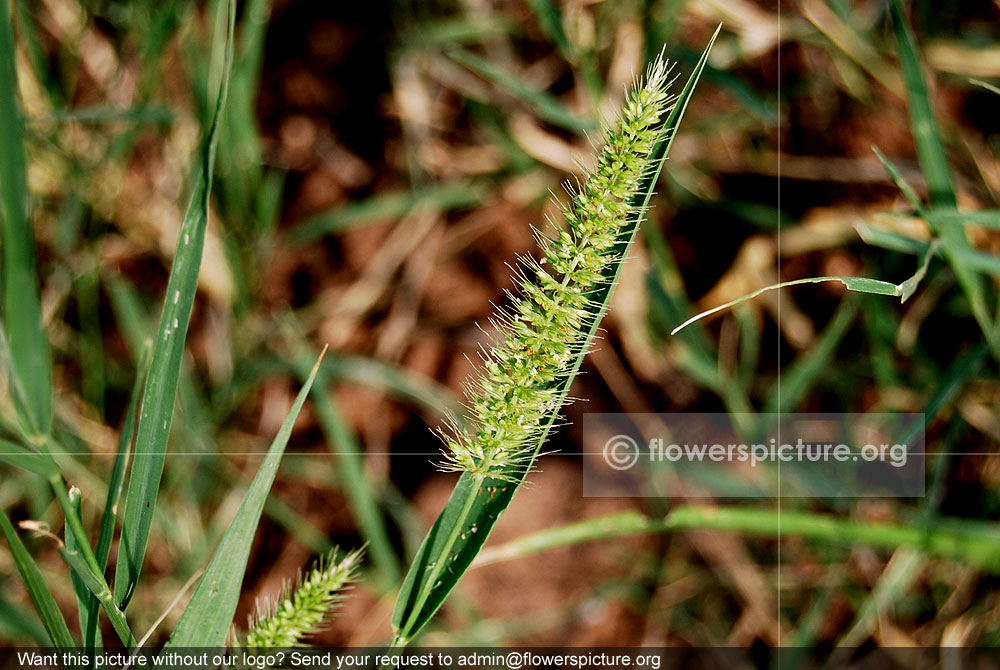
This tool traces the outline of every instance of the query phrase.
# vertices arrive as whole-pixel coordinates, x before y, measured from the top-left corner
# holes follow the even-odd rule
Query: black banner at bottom
[[[571,670],[661,670],[672,669],[757,668],[771,670],[809,668],[899,668],[903,670],[954,668],[1000,669],[1000,652],[994,649],[938,648],[873,648],[820,650],[809,648],[594,647],[551,648],[547,647],[480,647],[340,648],[313,647],[288,649],[192,648],[87,651],[83,649],[21,648],[0,648],[0,670],[316,670],[532,670],[546,668],[563,668]]]

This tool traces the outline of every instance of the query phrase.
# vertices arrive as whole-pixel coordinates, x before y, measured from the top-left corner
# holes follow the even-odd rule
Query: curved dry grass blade
[[[130,600],[138,581],[149,536],[164,464],[186,336],[195,297],[207,224],[215,154],[219,135],[220,117],[226,101],[232,56],[235,19],[235,0],[230,0],[224,71],[211,125],[201,148],[196,184],[182,227],[168,282],[164,305],[146,381],[138,427],[137,443],[144,446],[135,456],[126,496],[115,580],[115,600],[123,610]]]
[[[860,292],[891,296],[903,296],[903,286],[880,280],[862,277],[832,276],[823,276],[789,281],[767,286],[751,293],[695,315],[673,329],[670,335],[674,335],[691,324],[709,316],[728,309],[736,305],[753,299],[768,291],[804,284],[830,282],[840,282],[850,291]],[[928,260],[932,254],[927,254]],[[924,272],[926,267],[922,265]]]
[[[166,647],[219,647],[224,645],[233,620],[249,555],[251,541],[257,527],[263,508],[294,425],[318,372],[320,363],[325,352],[324,348],[268,451],[244,499],[171,636]]]

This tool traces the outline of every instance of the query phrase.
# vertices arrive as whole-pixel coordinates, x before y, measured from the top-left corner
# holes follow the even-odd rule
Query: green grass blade
[[[31,126],[38,126],[74,122],[91,124],[114,123],[123,122],[141,124],[157,124],[166,125],[174,122],[176,116],[173,111],[168,108],[154,107],[136,107],[119,109],[111,107],[95,106],[55,109],[44,117],[32,119],[27,123]]]
[[[71,576],[74,589],[76,595],[79,620],[84,646],[89,652],[102,646],[99,625],[99,604],[96,598],[90,591],[79,575],[74,572]],[[81,495],[79,489],[72,488],[69,495],[75,516],[82,521],[81,508]],[[65,532],[64,539],[67,551],[77,552],[78,548],[74,535],[70,532]]]
[[[69,531],[73,534],[89,572],[101,579],[101,572],[90,548],[85,532],[66,491],[60,468],[52,454],[51,450],[54,445],[56,453],[64,452],[66,448],[56,443],[52,438],[48,438],[43,451],[37,451],[6,440],[0,440],[0,462],[6,462],[44,477],[51,487],[58,503],[65,517]],[[63,453],[60,457],[63,466],[68,468],[79,476],[90,477],[89,472],[85,471],[69,456]]]
[[[413,409],[441,419],[460,412],[461,404],[455,393],[441,383],[422,374],[379,359],[365,356],[345,354],[328,354],[324,359],[321,373],[331,381],[349,384],[357,384],[385,392],[390,398],[411,405]],[[235,397],[243,397],[257,386],[264,377],[276,373],[296,372],[296,366],[276,357],[256,354],[251,358],[238,363],[239,372],[223,393]]]
[[[899,0],[891,0],[889,5],[898,46],[900,64],[906,89],[912,132],[917,150],[919,162],[928,186],[930,203],[933,208],[955,209],[957,204],[952,173],[948,164],[939,129],[931,104],[927,86],[921,70],[919,54],[915,40],[907,25]],[[960,262],[960,252],[970,248],[963,226],[953,225],[941,226],[937,219],[927,219],[931,228],[941,239],[943,252],[969,301],[974,317],[981,328],[995,358],[1000,361],[1000,334],[987,307],[985,293],[981,278]]]
[[[954,363],[941,373],[936,382],[936,388],[924,404],[923,411],[925,421],[928,425],[944,408],[951,405],[966,386],[972,377],[978,373],[989,349],[985,344],[980,344],[957,359]],[[910,443],[916,435],[909,434],[903,436],[902,443]]]
[[[900,293],[901,302],[906,302],[915,292],[920,283],[926,275],[931,261],[935,255],[940,245],[939,239],[934,239],[928,246],[927,250],[924,253],[917,270],[911,277],[905,280],[899,285],[901,290]]]
[[[339,405],[328,389],[330,377],[328,361],[324,361],[319,374],[320,383],[315,386],[313,407],[329,450],[337,455],[336,472],[339,483],[348,499],[350,512],[367,547],[376,569],[375,577],[388,589],[398,583],[402,569],[388,533],[376,486],[365,473],[363,450],[342,414]],[[294,319],[289,319],[286,327],[296,343],[298,354],[293,359],[293,365],[297,374],[305,381],[310,373],[309,364],[315,354],[301,333]]]
[[[21,445],[7,440],[0,439],[0,461],[8,464],[42,476],[48,479],[53,476],[58,476],[58,468],[49,454],[36,452]]]
[[[147,345],[152,347],[153,328],[152,319],[146,311],[136,288],[118,274],[108,272],[102,279],[103,286],[111,307],[119,334],[123,338],[134,361],[138,364]]]
[[[22,638],[34,640],[38,645],[44,646],[50,644],[50,638],[44,626],[34,613],[15,606],[0,597],[0,634],[8,644],[13,640],[15,643]]]
[[[959,519],[939,519],[927,525],[867,522],[821,514],[782,509],[779,516],[778,510],[733,507],[678,506],[662,518],[652,518],[633,511],[589,519],[525,535],[508,543],[483,549],[473,567],[515,559],[562,547],[639,535],[687,530],[720,530],[764,537],[801,537],[849,547],[859,544],[890,550],[906,547],[969,564],[994,573],[1000,573],[1000,531],[994,523]]]
[[[81,396],[101,416],[105,415],[106,375],[102,329],[99,306],[99,279],[96,269],[90,268],[78,277],[75,288],[79,322],[79,330],[75,338],[80,366],[81,388]]]
[[[954,208],[956,204],[953,178],[944,149],[937,121],[932,109],[928,88],[921,69],[918,49],[898,0],[890,0],[889,6],[898,48],[898,55],[905,85],[912,130],[920,164],[927,182],[931,201],[932,206]]]
[[[235,18],[235,1],[230,0],[224,73],[211,125],[201,148],[196,184],[181,230],[168,282],[164,305],[145,385],[143,402],[138,424],[137,444],[144,446],[135,456],[125,500],[122,531],[115,577],[115,599],[124,609],[130,600],[138,581],[149,536],[164,464],[186,336],[196,292],[207,224],[214,163],[222,110],[225,106],[232,55]]]
[[[958,224],[967,225],[974,225],[993,230],[1000,230],[1000,210],[995,209],[966,212],[944,209],[930,209],[925,211],[925,217],[936,220],[939,226]]]
[[[493,39],[519,34],[518,26],[510,19],[494,13],[486,16],[458,16],[422,21],[400,27],[397,39],[399,46],[406,50],[410,49],[452,47],[459,45],[474,45]]]
[[[64,514],[65,530],[64,535],[73,535],[72,544],[60,544],[60,552],[64,560],[79,580],[96,598],[106,613],[121,641],[128,649],[135,645],[135,639],[127,622],[123,611],[118,607],[93,553],[71,497],[67,492],[62,477],[57,475],[49,480],[58,503]]]
[[[102,571],[97,563],[74,505],[67,494],[65,485],[59,468],[51,454],[50,447],[55,444],[57,452],[65,450],[49,437],[46,442],[44,451],[38,452],[7,441],[0,440],[0,461],[13,464],[45,477],[52,489],[65,518],[68,533],[72,533],[74,542],[74,554],[79,556],[88,573],[86,577],[103,583]]]
[[[323,372],[334,380],[363,384],[372,388],[383,390],[392,396],[410,403],[414,406],[441,417],[460,412],[460,402],[451,389],[433,379],[375,358],[351,355],[334,355],[324,360]]]
[[[81,546],[77,544],[72,549],[68,546],[60,546],[60,552],[64,560],[71,569],[74,577],[78,577],[80,582],[102,605],[123,644],[128,648],[135,647],[136,641],[129,627],[124,614],[116,605],[110,588],[103,577],[94,573],[86,558]]]
[[[144,372],[148,362],[149,348],[148,345],[141,359],[119,441],[119,445],[113,466],[99,532],[97,547],[95,554],[98,566],[102,574],[106,568],[115,530],[117,511],[127,466],[143,382],[145,378]],[[84,645],[89,649],[102,648],[99,626],[88,626],[87,622],[97,623],[100,603],[91,593],[86,612],[80,611],[81,628],[84,632]],[[76,549],[73,533],[67,533],[66,538],[67,549]],[[87,588],[75,573],[73,579],[79,597],[80,587]]]
[[[836,350],[855,319],[857,312],[857,301],[855,296],[846,296],[822,333],[808,350],[799,355],[767,393],[764,414],[774,414],[792,411],[807,394],[833,363]]]
[[[96,554],[97,561],[102,571],[106,568],[115,530],[117,511],[123,487],[124,478],[130,456],[136,417],[140,404],[151,344],[147,343],[147,347],[141,357],[134,382],[126,415],[121,430],[118,447],[108,486],[108,491],[99,532]]]
[[[657,344],[666,346],[666,335],[675,324],[686,318],[693,312],[683,281],[665,237],[656,225],[649,225],[642,229],[653,263],[647,282],[650,304],[650,317]],[[727,410],[734,414],[746,414],[752,411],[746,395],[747,383],[734,383],[725,366],[719,365],[714,343],[703,328],[696,327],[685,330],[679,337],[682,354],[679,358],[680,368],[700,385],[712,390],[722,398]],[[755,367],[759,351],[759,332],[752,334],[758,327],[741,318],[741,332],[746,348],[741,343],[741,374],[750,375]],[[669,346],[678,346],[676,341]]]
[[[914,209],[923,216],[924,209],[919,197],[909,184],[906,182],[898,168],[885,156],[877,146],[873,146],[872,150],[883,165],[894,183]]]
[[[908,237],[895,232],[885,231],[861,223],[856,225],[856,229],[863,241],[867,244],[877,247],[906,254],[919,255],[926,254],[930,246],[927,241]],[[1000,278],[1000,257],[987,252],[968,248],[961,248],[951,251],[952,256],[967,269]],[[937,255],[943,255],[939,249]]]
[[[590,130],[596,130],[597,126],[593,121],[581,118],[567,109],[560,101],[548,93],[534,89],[524,84],[517,76],[470,52],[461,50],[453,50],[448,53],[449,57],[456,62],[472,70],[485,79],[505,89],[510,93],[527,104],[543,119],[561,128],[577,133]]]
[[[483,184],[474,183],[432,185],[416,191],[405,191],[380,194],[335,210],[315,215],[296,225],[289,233],[289,240],[296,245],[308,244],[325,235],[339,233],[354,227],[367,225],[388,219],[397,219],[411,212],[432,209],[445,211],[476,206],[484,200],[486,192]]]
[[[0,2],[0,147],[4,148],[0,160],[0,210],[3,262],[0,278],[2,285],[2,306],[12,366],[11,372],[19,381],[24,391],[26,406],[18,402],[19,394],[13,394],[22,420],[32,432],[47,436],[51,429],[52,399],[51,372],[51,354],[47,337],[43,327],[39,291],[35,265],[34,235],[28,211],[28,191],[23,119],[18,108],[18,89],[15,65],[15,47],[12,23],[7,2]]]
[[[462,474],[445,507],[427,535],[403,582],[392,617],[396,633],[394,644],[405,646],[426,625],[441,606],[482,547],[498,518],[509,505],[525,476],[525,470],[510,472],[510,480],[476,477],[466,472]],[[629,208],[631,214],[615,242],[618,261],[609,265],[600,288],[588,297],[593,306],[588,321],[580,326],[587,338],[568,375],[553,391],[553,398],[564,400],[595,335],[633,241],[643,218],[666,155],[718,34],[717,30],[692,73],[665,122],[652,156],[653,169],[646,173]],[[534,447],[534,455],[538,454],[559,414],[553,413]]]
[[[268,451],[240,507],[226,532],[170,638],[166,647],[224,647],[235,614],[252,541],[269,492],[296,420],[316,377],[320,363],[318,359]]]
[[[902,235],[898,233],[873,227],[864,222],[860,222],[855,225],[855,229],[861,239],[868,245],[901,253],[916,255],[925,252],[929,245],[927,241]]]
[[[0,529],[8,542],[14,562],[31,599],[54,646],[61,648],[73,648],[77,646],[58,607],[35,562],[18,536],[5,511],[0,509]]]
[[[563,26],[562,13],[558,6],[551,0],[527,0],[527,4],[533,13],[542,31],[556,46],[565,58],[572,59],[573,55],[573,50]]]
[[[624,537],[665,532],[672,529],[666,519],[648,517],[637,511],[632,510],[604,516],[587,519],[523,535],[514,540],[498,545],[493,545],[482,550],[476,558],[471,567],[475,568],[529,556],[567,546],[572,546],[588,542],[612,540]]]
[[[382,511],[375,494],[376,489],[365,473],[363,452],[331,393],[327,389],[326,379],[315,388],[315,411],[329,449],[338,455],[340,478],[359,531],[367,544],[369,554],[384,580],[391,585],[397,583],[401,575],[401,567],[388,535]],[[305,368],[301,365],[300,374],[305,373]]]
[[[298,541],[313,553],[319,555],[328,553],[336,547],[324,532],[318,529],[313,521],[308,520],[292,507],[278,498],[270,496],[265,503],[264,512],[266,516],[280,525],[288,535]]]

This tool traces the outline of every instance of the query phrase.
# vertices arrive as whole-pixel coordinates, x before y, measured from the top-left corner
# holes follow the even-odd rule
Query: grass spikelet
[[[288,584],[278,599],[257,604],[257,613],[250,618],[245,644],[247,648],[268,647],[292,647],[300,645],[303,638],[319,631],[323,623],[344,596],[343,591],[357,576],[357,568],[363,554],[362,550],[354,550],[337,563],[335,549],[325,560],[319,559],[304,579],[299,574],[294,589]]]
[[[478,378],[467,386],[472,427],[462,428],[453,423],[443,435],[445,443],[445,471],[465,471],[477,476],[514,481],[530,467],[535,453],[532,439],[540,433],[547,418],[560,410],[563,402],[558,386],[571,372],[574,361],[588,340],[583,328],[588,316],[602,308],[589,298],[601,284],[604,270],[617,260],[616,235],[630,216],[629,199],[637,194],[644,175],[657,167],[652,155],[663,122],[677,99],[667,94],[669,70],[661,57],[648,70],[643,83],[637,82],[629,94],[618,121],[607,129],[597,163],[576,188],[566,187],[572,199],[563,209],[565,227],[553,227],[550,236],[537,232],[541,259],[523,258],[513,276],[519,290],[508,308],[499,308],[493,321],[500,333],[485,352]]]

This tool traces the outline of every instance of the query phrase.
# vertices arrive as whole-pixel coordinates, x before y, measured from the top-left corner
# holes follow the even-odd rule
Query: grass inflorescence
[[[300,575],[294,587],[287,585],[277,599],[258,604],[256,613],[249,620],[249,630],[244,643],[246,647],[293,647],[300,644],[303,638],[320,630],[323,624],[344,596],[344,589],[357,578],[359,565],[364,553],[360,550],[352,551],[338,561],[336,549],[325,559],[319,559],[304,579]]]
[[[562,210],[567,227],[554,230],[552,237],[537,231],[541,260],[524,256],[518,278],[520,293],[509,308],[500,308],[492,323],[501,334],[484,354],[481,375],[468,386],[469,407],[474,423],[472,429],[455,425],[444,436],[446,444],[444,470],[467,471],[477,476],[513,480],[530,467],[536,453],[534,440],[545,428],[546,422],[565,402],[560,383],[572,373],[575,362],[588,341],[587,319],[604,307],[590,298],[593,291],[606,281],[606,268],[621,260],[617,240],[633,209],[630,203],[640,191],[643,179],[659,162],[652,156],[663,122],[676,100],[667,93],[670,69],[661,57],[650,66],[642,83],[638,83],[629,94],[618,122],[610,128],[594,169],[588,173],[578,189],[571,189],[571,203]]]

